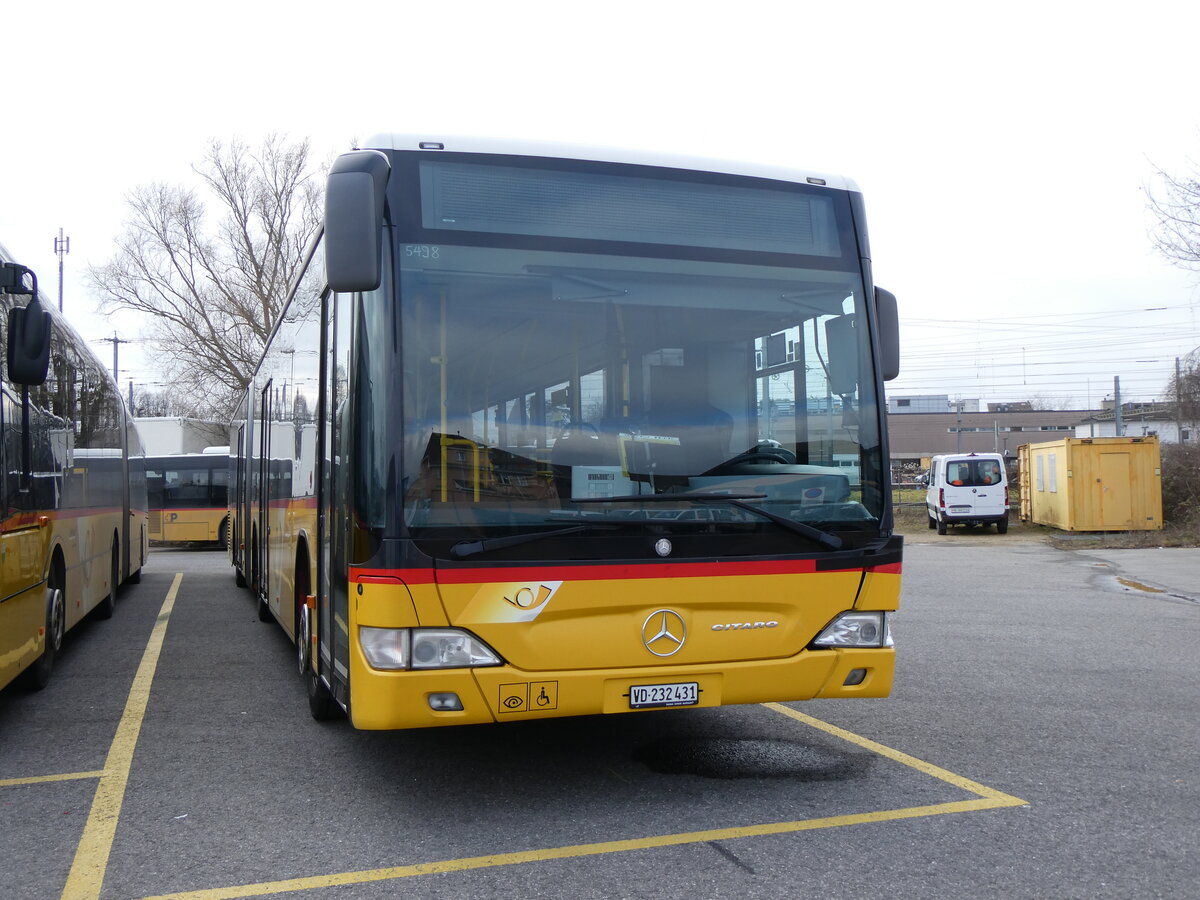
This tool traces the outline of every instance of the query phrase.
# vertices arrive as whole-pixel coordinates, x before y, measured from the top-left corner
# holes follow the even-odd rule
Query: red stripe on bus
[[[886,564],[866,567],[868,572],[880,574],[891,574],[900,575],[902,570],[902,563],[898,562]]]
[[[351,567],[349,575],[350,582],[424,584],[438,583],[453,584],[512,582],[539,580],[583,581],[590,580],[626,580],[652,578],[715,577],[792,574],[813,574],[817,573],[816,560],[755,560],[695,563],[603,564],[591,566],[541,566],[435,569],[370,569]],[[899,562],[865,568],[868,572],[899,575],[902,569]],[[862,571],[860,567],[822,570],[822,573]]]
[[[810,574],[816,572],[815,560],[751,561],[689,563],[569,565],[438,569],[409,569],[381,570],[354,568],[350,570],[350,581],[384,583],[402,581],[408,584],[437,583],[456,584],[550,580],[576,581],[595,580],[625,580],[651,578],[705,577],[789,574]]]

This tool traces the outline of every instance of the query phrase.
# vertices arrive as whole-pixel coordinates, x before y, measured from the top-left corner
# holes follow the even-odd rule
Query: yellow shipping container
[[[1108,531],[1161,530],[1162,524],[1160,449],[1157,437],[1070,438],[1046,443],[1024,445],[1019,448],[1020,519],[1068,531]]]

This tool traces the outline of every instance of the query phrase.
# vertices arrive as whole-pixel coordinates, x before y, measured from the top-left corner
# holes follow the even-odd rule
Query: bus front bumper
[[[662,666],[619,669],[530,672],[509,665],[471,669],[383,671],[369,668],[359,653],[352,661],[350,714],[353,725],[360,729],[400,729],[641,711],[632,707],[633,687],[695,685],[695,698],[666,708],[688,708],[820,698],[878,698],[890,695],[895,659],[894,647],[808,650],[789,658],[694,666]],[[447,695],[456,697],[462,709],[445,709]]]

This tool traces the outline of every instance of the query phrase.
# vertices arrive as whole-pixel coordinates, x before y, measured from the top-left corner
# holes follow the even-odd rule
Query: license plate
[[[950,506],[949,511],[953,513],[965,513],[970,511],[971,507],[969,506]]]
[[[698,682],[686,682],[684,683],[674,683],[631,686],[630,691],[630,709],[697,705],[699,698]]]

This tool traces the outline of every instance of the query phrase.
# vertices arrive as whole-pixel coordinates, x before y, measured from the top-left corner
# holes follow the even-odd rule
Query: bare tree
[[[1037,393],[1029,398],[1030,408],[1036,411],[1058,411],[1071,409],[1076,399],[1068,395],[1055,395],[1044,393]]]
[[[1200,347],[1180,361],[1177,370],[1173,372],[1165,388],[1165,396],[1174,408],[1175,420],[1182,425],[1187,424],[1194,426],[1200,422]]]
[[[1156,249],[1167,259],[1180,267],[1200,270],[1200,167],[1189,160],[1187,172],[1180,176],[1174,176],[1156,168],[1156,185],[1146,189],[1148,207],[1157,222],[1152,237]]]
[[[226,417],[251,376],[320,219],[321,188],[312,166],[308,140],[292,143],[272,134],[255,151],[236,139],[227,146],[214,139],[195,171],[218,204],[218,220],[210,227],[205,204],[193,189],[156,182],[136,188],[128,199],[130,214],[113,260],[88,270],[88,279],[104,311],[131,310],[142,316],[147,344],[183,415],[202,417]]]
[[[174,404],[171,395],[165,391],[159,392],[136,386],[133,390],[133,398],[131,414],[137,417],[164,417],[176,414]]]

